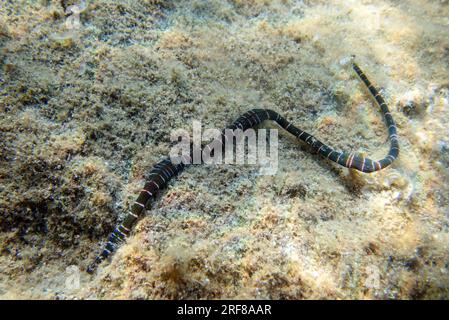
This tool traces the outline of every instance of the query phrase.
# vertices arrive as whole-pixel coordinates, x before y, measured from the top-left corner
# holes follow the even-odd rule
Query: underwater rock
[[[398,109],[402,111],[406,116],[411,117],[424,116],[428,105],[428,101],[423,95],[423,90],[415,89],[407,92],[399,98]]]
[[[203,0],[87,1],[1,1],[0,19],[0,298],[65,299],[417,299],[448,299],[448,219],[448,111],[446,7],[440,2],[414,1],[410,4],[366,1]],[[222,128],[250,108],[269,108],[281,113],[296,125],[339,150],[347,150],[379,159],[389,147],[384,123],[376,105],[348,67],[351,54],[381,92],[397,125],[401,154],[391,167],[376,173],[360,174],[337,166],[309,152],[305,144],[279,131],[278,172],[267,177],[255,166],[195,166],[184,172],[150,205],[125,244],[91,276],[84,271],[116,223],[122,222],[148,174],[148,170],[170,151],[172,129],[191,129],[192,120],[201,120],[204,128]],[[68,271],[79,271],[80,289],[67,287]],[[275,124],[264,123],[259,128],[279,129]]]

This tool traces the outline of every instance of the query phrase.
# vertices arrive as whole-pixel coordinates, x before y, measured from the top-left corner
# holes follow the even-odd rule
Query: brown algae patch
[[[0,9],[0,231],[0,298],[98,298],[165,299],[188,298],[376,299],[447,298],[449,285],[448,190],[449,143],[448,138],[447,18],[448,10],[442,3],[416,0],[408,7],[393,2],[253,0],[249,1],[90,1],[79,15],[81,25],[67,34],[67,8],[84,1],[6,2]],[[336,166],[306,152],[306,147],[280,131],[279,170],[275,176],[260,176],[252,166],[191,167],[176,180],[140,221],[127,243],[91,277],[83,271],[115,223],[122,218],[144,183],[146,171],[169,152],[171,129],[191,129],[191,120],[201,120],[204,126],[221,128],[252,107],[271,108],[333,147],[380,157],[386,151],[384,125],[369,95],[350,70],[340,62],[353,53],[368,77],[381,87],[398,126],[401,155],[391,168],[374,174],[358,174]],[[75,266],[80,269],[80,288],[68,288],[66,267]]]

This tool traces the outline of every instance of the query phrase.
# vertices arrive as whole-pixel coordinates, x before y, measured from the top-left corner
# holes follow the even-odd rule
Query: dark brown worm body
[[[353,168],[366,173],[378,171],[390,165],[397,157],[399,153],[399,149],[396,126],[387,106],[384,100],[376,88],[371,83],[358,66],[354,62],[353,69],[367,87],[379,106],[383,114],[386,125],[388,129],[390,144],[390,150],[386,157],[380,160],[375,161],[357,154],[337,151],[323,143],[308,133],[296,127],[275,111],[267,109],[252,109],[241,116],[228,128],[233,130],[240,129],[244,131],[258,125],[267,120],[275,121],[281,127],[310,146],[313,152],[317,153],[330,160],[348,168]],[[161,190],[165,188],[170,180],[184,169],[186,163],[190,163],[190,156],[184,156],[180,164],[173,164],[170,159],[165,159],[154,166],[150,173],[150,179],[145,185],[135,203],[133,204],[129,213],[121,224],[117,226],[111,234],[102,252],[98,255],[93,263],[87,268],[87,272],[92,273],[100,263],[116,250],[117,246],[126,239],[135,223],[143,214],[150,201],[155,199],[156,194]],[[213,141],[210,145],[204,147],[209,148],[212,143],[219,143],[224,146],[228,138],[223,131],[222,135]]]

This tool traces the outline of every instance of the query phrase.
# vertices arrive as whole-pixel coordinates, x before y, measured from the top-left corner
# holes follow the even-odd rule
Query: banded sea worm
[[[367,173],[378,171],[389,166],[399,156],[399,146],[396,126],[387,105],[377,89],[372,84],[357,64],[353,63],[352,66],[355,72],[366,86],[378,104],[383,115],[388,131],[390,143],[389,153],[383,159],[376,161],[357,154],[337,151],[323,143],[310,134],[298,128],[292,124],[277,112],[267,109],[253,109],[243,114],[226,129],[238,129],[245,130],[258,125],[267,120],[275,121],[281,127],[291,134],[308,144],[311,148],[313,152],[317,153],[324,157],[345,167],[355,169],[362,172]],[[165,188],[168,182],[185,168],[186,163],[190,163],[190,156],[183,156],[186,157],[180,164],[175,164],[168,158],[161,161],[154,166],[150,173],[150,178],[146,183],[135,202],[132,206],[130,211],[121,224],[118,225],[110,235],[106,244],[101,252],[96,258],[93,263],[88,266],[87,272],[93,273],[97,266],[117,249],[118,245],[126,239],[135,223],[143,214],[150,201],[154,200],[157,193]],[[223,130],[222,134],[212,142],[207,147],[213,143],[221,143],[224,148],[225,142],[228,138]]]

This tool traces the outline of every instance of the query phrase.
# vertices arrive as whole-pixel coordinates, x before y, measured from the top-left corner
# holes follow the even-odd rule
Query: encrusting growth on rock
[[[230,126],[226,129],[237,130],[239,129],[243,131],[256,126],[267,120],[275,121],[281,127],[291,134],[308,144],[311,148],[313,152],[317,153],[324,157],[345,167],[355,169],[365,173],[375,172],[387,167],[399,156],[399,147],[396,126],[388,107],[379,92],[371,83],[357,64],[353,63],[352,66],[354,70],[366,86],[378,104],[384,117],[388,131],[390,142],[390,150],[386,157],[380,160],[375,161],[358,154],[337,151],[315,138],[314,136],[298,128],[292,124],[277,112],[267,109],[252,109],[241,116]],[[190,162],[191,156],[184,156],[184,158],[179,164],[175,164],[168,158],[161,161],[154,166],[150,173],[150,180],[148,180],[124,221],[116,227],[109,237],[107,242],[102,251],[96,258],[94,262],[87,268],[87,272],[93,273],[97,266],[117,249],[117,246],[126,239],[137,220],[142,216],[150,201],[155,199],[157,193],[166,187],[169,181],[183,170],[186,165]],[[227,138],[224,130],[221,135],[210,144],[204,147],[208,148],[215,143],[220,143],[224,149]]]

